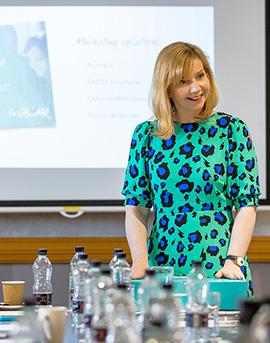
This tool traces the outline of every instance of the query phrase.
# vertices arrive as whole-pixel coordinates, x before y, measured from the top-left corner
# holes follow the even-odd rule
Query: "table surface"
[[[41,343],[41,338],[37,328],[36,317],[36,312],[28,310],[28,313],[23,311],[0,311],[0,343]],[[233,341],[235,337],[237,337],[239,330],[239,311],[220,311],[219,315],[220,323],[220,338],[218,338],[219,342],[221,343],[222,339],[228,341]],[[76,329],[71,325],[72,321],[72,316],[71,312],[67,311],[67,318],[65,334],[63,343],[86,343],[84,330],[80,329],[81,330]],[[185,313],[182,312],[180,320],[180,331],[185,327]],[[8,333],[10,337],[4,338],[4,334]],[[13,321],[8,321],[8,318],[13,318]],[[17,329],[17,334],[13,334]],[[22,326],[19,328],[18,323]]]

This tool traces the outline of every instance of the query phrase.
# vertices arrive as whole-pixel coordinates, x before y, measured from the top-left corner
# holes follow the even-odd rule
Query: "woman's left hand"
[[[245,278],[239,266],[237,266],[234,262],[230,260],[226,260],[224,266],[216,273],[215,278],[220,278],[237,279],[244,280]]]

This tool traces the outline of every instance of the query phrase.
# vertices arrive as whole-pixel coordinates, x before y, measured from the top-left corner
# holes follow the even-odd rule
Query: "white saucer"
[[[9,310],[15,310],[23,308],[23,305],[5,305],[4,303],[0,303],[0,310],[8,311]]]

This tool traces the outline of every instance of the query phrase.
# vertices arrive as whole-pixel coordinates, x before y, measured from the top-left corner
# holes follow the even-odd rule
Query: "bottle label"
[[[208,313],[186,313],[186,327],[208,327]]]
[[[33,302],[35,306],[45,306],[52,305],[52,293],[34,293],[33,296]]]
[[[82,314],[84,310],[84,301],[73,301],[73,313],[77,313]]]
[[[89,329],[91,328],[91,324],[93,316],[94,315],[89,314],[85,314],[85,327],[86,329],[90,328]]]
[[[103,327],[97,328],[93,328],[92,326],[92,333],[93,341],[96,342],[105,342],[105,341],[107,334],[107,328]]]

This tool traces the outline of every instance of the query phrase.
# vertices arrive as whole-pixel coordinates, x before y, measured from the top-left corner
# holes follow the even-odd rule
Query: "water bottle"
[[[118,253],[123,252],[123,250],[118,248],[117,248],[115,249],[114,250],[114,255],[109,264],[109,266],[112,270],[113,269],[116,262],[118,258]]]
[[[160,284],[156,278],[156,272],[155,270],[150,268],[146,268],[146,271],[144,279],[141,282],[138,288],[137,294],[137,298],[138,310],[142,312],[146,312],[148,308],[158,300],[163,292],[161,287]]]
[[[74,285],[73,302],[73,324],[75,328],[84,328],[84,311],[85,289],[85,280],[87,279],[90,268],[88,258],[88,254],[82,252],[79,256],[79,260],[73,272]]]
[[[94,296],[93,291],[98,279],[99,279],[101,272],[101,261],[99,260],[91,260],[90,263],[90,270],[88,274],[87,278],[85,282],[85,299],[84,310],[85,332],[85,338],[87,342],[91,342],[92,340],[91,329],[92,325],[92,321],[94,313]]]
[[[51,282],[52,272],[52,265],[47,255],[47,249],[38,249],[38,256],[34,262],[32,267],[33,273],[34,282],[33,287],[33,302],[36,307],[43,306],[52,306],[52,286]]]
[[[131,297],[128,290],[127,286],[119,284],[110,302],[107,302],[106,307],[106,312],[108,316],[108,332],[106,338],[106,343],[141,343],[140,337],[136,329],[135,322],[135,318],[134,301]]]
[[[186,311],[186,330],[188,342],[195,342],[204,343],[208,341],[208,310],[207,299],[209,288],[209,282],[207,277],[205,273],[202,268],[202,262],[196,261],[192,261],[192,269],[187,276],[186,283],[187,298]]]
[[[114,285],[113,281],[111,277],[111,271],[109,267],[105,267],[101,269],[101,274],[96,283],[94,287],[93,293],[94,303],[94,315],[92,319],[91,328],[92,336],[92,340],[94,343],[101,342],[105,343],[108,330],[108,320],[106,308],[107,303],[111,302],[113,296],[114,290]]]
[[[157,311],[160,312],[159,300],[165,296],[165,294],[160,284],[156,278],[156,270],[147,267],[145,277],[138,287],[137,296],[137,301],[138,309],[140,313],[137,320],[136,326],[143,342],[147,342],[148,340],[155,339],[161,334],[160,329],[157,324]],[[153,314],[155,318],[154,321]]]
[[[75,253],[72,258],[70,262],[70,266],[69,283],[69,301],[70,309],[72,309],[72,299],[74,291],[74,290],[73,271],[77,264],[79,260],[79,254],[84,253],[84,247],[82,246],[76,246],[75,249]]]
[[[113,275],[113,280],[116,285],[123,284],[127,286],[129,288],[131,284],[132,274],[131,268],[129,264],[126,260],[126,253],[122,252],[121,252],[117,254],[118,258],[116,262],[112,271]]]

